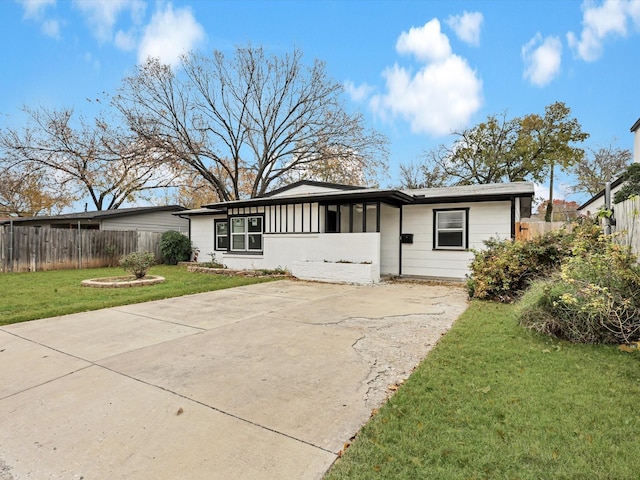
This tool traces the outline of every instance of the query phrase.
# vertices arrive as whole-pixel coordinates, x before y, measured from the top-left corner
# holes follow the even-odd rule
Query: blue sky
[[[21,106],[75,107],[77,111],[90,113],[88,99],[115,92],[124,76],[149,55],[159,56],[166,62],[175,64],[180,53],[190,49],[231,51],[235,45],[261,46],[273,53],[284,53],[297,46],[310,64],[315,58],[325,61],[328,73],[345,85],[348,105],[363,112],[370,126],[386,134],[390,141],[389,186],[397,183],[399,164],[419,160],[424,151],[452,141],[451,131],[475,125],[490,115],[507,111],[508,117],[544,112],[544,107],[556,101],[565,101],[590,137],[584,146],[595,148],[608,145],[632,149],[631,125],[640,117],[640,104],[637,83],[640,76],[640,0],[456,1],[359,1],[262,1],[26,0],[0,1],[0,107],[1,121],[19,125]],[[580,202],[586,198],[574,196],[566,197]]]

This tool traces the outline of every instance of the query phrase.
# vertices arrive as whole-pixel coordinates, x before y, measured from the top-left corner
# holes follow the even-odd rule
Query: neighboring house
[[[195,247],[200,250],[200,261],[207,261],[209,254],[215,254],[217,261],[235,269],[265,269],[286,268],[300,278],[364,283],[378,281],[381,275],[426,277],[462,280],[469,272],[468,265],[473,256],[471,249],[483,248],[483,241],[493,238],[514,238],[517,221],[530,216],[534,191],[533,184],[524,182],[412,190],[372,189],[308,181],[300,181],[257,198],[218,203],[183,212],[191,221],[190,237]],[[364,279],[355,270],[369,270]]]
[[[605,207],[605,194],[606,190],[604,187],[603,189],[580,206],[578,208],[578,213],[581,215],[596,215],[600,208]],[[634,163],[640,163],[640,118],[630,127],[630,132],[634,134],[633,159]],[[623,182],[621,177],[619,177],[611,181],[611,199],[612,203],[615,195],[622,187]]]
[[[189,229],[189,218],[179,216],[179,212],[186,211],[184,207],[176,205],[164,206],[140,207],[66,214],[53,216],[18,217],[0,220],[0,225],[12,223],[17,226],[37,226],[46,228],[81,229],[98,230],[141,231],[164,232],[168,230],[176,230],[187,234]]]

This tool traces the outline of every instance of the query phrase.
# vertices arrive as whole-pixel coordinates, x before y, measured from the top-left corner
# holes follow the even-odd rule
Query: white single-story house
[[[580,215],[596,215],[600,209],[605,206],[605,198],[606,188],[603,189],[577,208]],[[640,163],[640,118],[630,127],[630,132],[634,134],[633,159],[634,163]],[[611,181],[610,185],[611,197],[612,203],[615,195],[623,186],[623,181],[621,176]]]
[[[209,254],[214,254],[217,261],[233,269],[287,269],[298,278],[359,283],[378,282],[381,275],[425,277],[462,280],[469,273],[468,266],[473,256],[471,249],[481,249],[484,241],[493,238],[514,238],[517,221],[530,216],[534,189],[533,184],[525,182],[409,190],[387,189],[373,189],[309,181],[300,181],[257,198],[217,203],[180,213],[190,219],[190,237],[194,247],[200,251],[199,261],[209,261]]]
[[[169,230],[176,230],[187,235],[189,227],[189,219],[178,215],[187,208],[177,205],[167,205],[165,206],[156,206],[125,208],[110,210],[80,212],[51,216],[43,216],[8,218],[0,221],[0,225],[12,223],[18,226],[35,226],[43,228],[79,229],[86,230],[148,231],[162,233]]]

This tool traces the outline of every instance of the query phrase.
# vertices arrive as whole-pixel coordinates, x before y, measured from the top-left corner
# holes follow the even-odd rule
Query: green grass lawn
[[[475,301],[402,387],[359,433],[354,443],[328,474],[326,480],[353,479],[640,479],[640,353],[625,353],[612,346],[573,345],[537,335],[517,326],[513,306]]]
[[[151,268],[148,274],[162,276],[166,279],[164,283],[150,286],[127,288],[89,288],[80,286],[80,282],[86,279],[127,275],[121,268],[109,268],[0,274],[0,325],[78,312],[172,297],[250,284],[270,280],[245,277],[222,276],[188,272],[184,266],[173,266],[159,265]]]

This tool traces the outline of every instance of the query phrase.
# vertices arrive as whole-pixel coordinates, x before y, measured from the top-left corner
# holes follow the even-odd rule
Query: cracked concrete
[[[93,478],[128,479],[228,479],[320,479],[344,444],[352,437],[390,393],[388,386],[404,380],[468,305],[462,288],[412,284],[388,284],[360,286],[281,281],[0,327],[0,460],[0,480]]]

